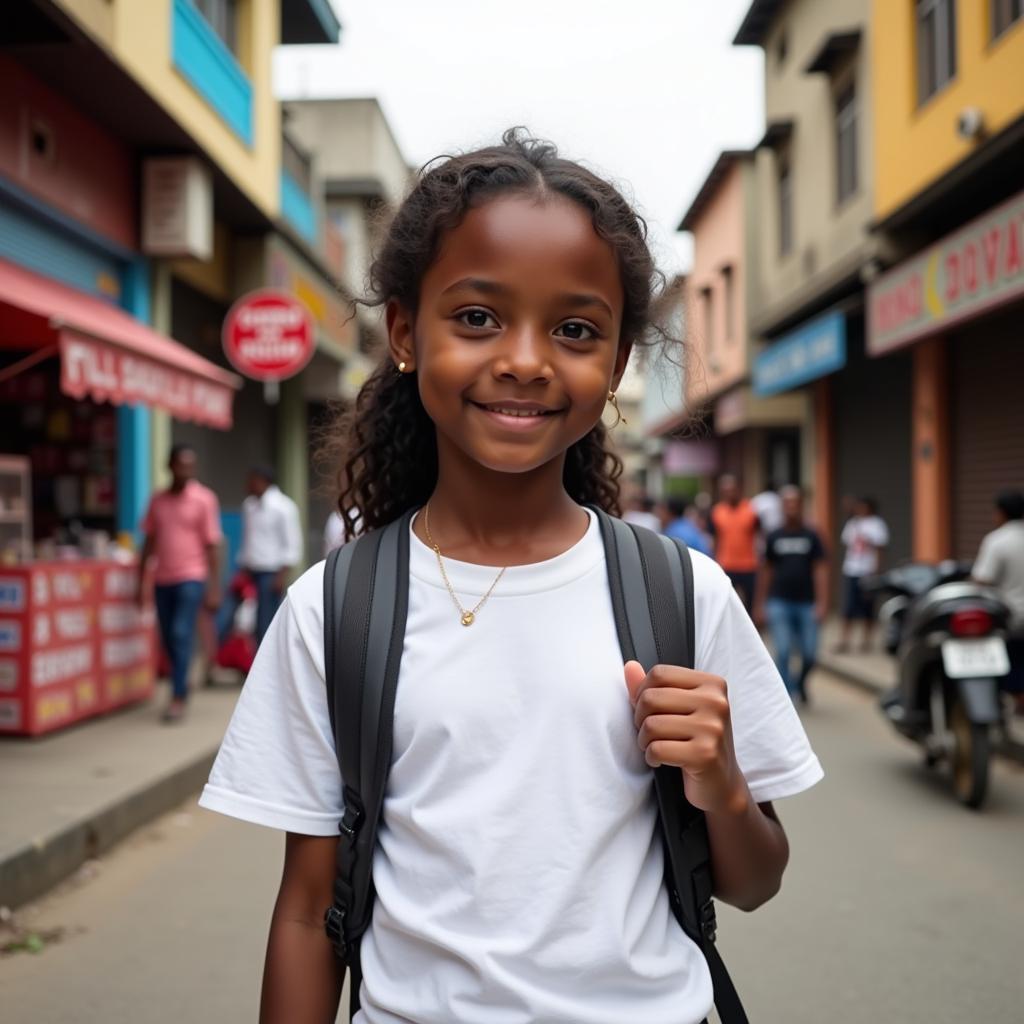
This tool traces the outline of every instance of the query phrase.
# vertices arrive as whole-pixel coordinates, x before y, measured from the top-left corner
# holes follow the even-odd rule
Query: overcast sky
[[[622,184],[651,223],[655,254],[666,272],[687,269],[690,246],[674,229],[720,150],[753,145],[763,132],[761,50],[730,45],[751,0],[489,0],[331,0],[343,25],[340,47],[283,47],[275,56],[276,89],[281,98],[378,96],[408,162],[419,164],[438,154],[494,141],[505,127],[519,123],[556,142],[564,155],[584,161]]]

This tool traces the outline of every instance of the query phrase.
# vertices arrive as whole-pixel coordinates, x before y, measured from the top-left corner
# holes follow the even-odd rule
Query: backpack
[[[392,751],[394,706],[407,617],[411,510],[390,525],[362,536],[328,555],[324,577],[325,661],[329,711],[343,785],[344,814],[339,825],[338,857],[332,905],[325,912],[325,929],[338,955],[350,970],[351,1014],[358,1010],[360,981],[359,943],[370,922],[373,904],[372,861]],[[692,564],[684,543],[623,522],[594,507],[605,550],[613,613],[624,662],[637,659],[648,672],[657,663],[693,667],[695,645]],[[670,765],[652,769],[664,849],[665,880],[673,915],[706,957],[713,981],[715,1003],[722,1024],[747,1024],[747,1017],[716,946],[716,919],[712,893],[709,838],[704,814],[687,802],[678,769]]]

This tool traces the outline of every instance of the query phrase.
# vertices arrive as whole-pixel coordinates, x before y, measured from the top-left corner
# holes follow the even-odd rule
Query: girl
[[[642,221],[613,186],[539,142],[510,131],[501,145],[445,160],[424,173],[397,214],[370,274],[374,300],[386,306],[389,356],[363,388],[348,424],[340,510],[350,527],[377,529],[412,508],[409,609],[394,720],[394,750],[373,870],[376,900],[372,925],[362,940],[361,1024],[551,1022],[697,1024],[710,1011],[713,993],[706,962],[673,919],[665,889],[649,765],[676,765],[688,799],[707,813],[718,897],[749,910],[777,892],[788,856],[787,840],[770,801],[806,790],[822,774],[774,666],[723,572],[709,559],[694,552],[697,670],[621,664],[600,537],[588,502],[616,511],[620,465],[606,449],[601,415],[622,377],[632,346],[645,342],[655,272]],[[321,924],[331,896],[342,793],[325,695],[321,562],[293,585],[259,651],[201,801],[205,807],[287,831],[285,866],[270,931],[263,990],[262,1024],[334,1021],[342,976]]]

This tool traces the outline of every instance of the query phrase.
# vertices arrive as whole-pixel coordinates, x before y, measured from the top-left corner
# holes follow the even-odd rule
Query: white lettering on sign
[[[91,669],[93,662],[93,654],[91,645],[84,644],[59,650],[33,653],[31,663],[31,681],[33,686],[43,686],[68,679]]]
[[[102,633],[116,633],[138,628],[142,619],[140,611],[137,607],[129,604],[103,604],[100,610],[100,624]]]
[[[107,570],[104,585],[104,594],[108,597],[119,597],[130,598],[134,596],[136,585],[136,577],[134,572],[125,569]]]
[[[48,579],[45,573],[41,572],[37,572],[32,575],[33,595],[33,601],[36,606],[44,605],[49,602],[50,594]]]
[[[76,609],[64,609],[56,611],[54,615],[57,636],[61,639],[69,640],[85,638],[89,633],[91,622],[91,613],[89,609],[83,608]]]
[[[20,578],[0,577],[0,610],[17,612],[25,610],[25,587],[24,580]]]
[[[144,634],[125,638],[113,638],[104,640],[102,660],[104,668],[120,668],[146,659],[149,654],[149,640]]]
[[[62,601],[81,601],[86,596],[88,589],[89,575],[68,571],[54,572],[52,578],[52,587],[55,598]]]
[[[21,650],[22,642],[22,635],[21,622],[14,620],[0,620],[0,651],[16,652]]]
[[[50,617],[44,613],[36,613],[33,619],[33,642],[35,646],[45,646],[50,643],[52,634]]]

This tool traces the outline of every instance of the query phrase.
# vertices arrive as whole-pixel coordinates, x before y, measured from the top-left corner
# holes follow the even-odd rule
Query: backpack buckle
[[[324,913],[324,927],[326,935],[330,940],[337,956],[343,961],[347,961],[349,953],[349,947],[344,935],[345,910],[333,904]]]
[[[701,934],[706,941],[713,944],[716,940],[717,936],[717,921],[715,908],[713,900],[709,899],[700,907],[699,916],[699,922]]]
[[[348,804],[345,809],[344,814],[339,824],[339,831],[350,840],[354,840],[357,830],[363,819],[363,813],[361,808]]]

